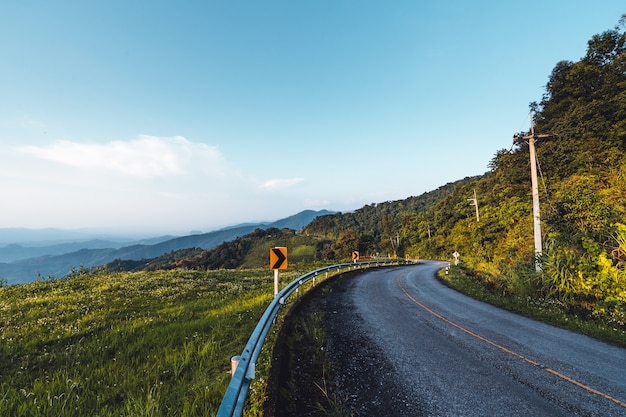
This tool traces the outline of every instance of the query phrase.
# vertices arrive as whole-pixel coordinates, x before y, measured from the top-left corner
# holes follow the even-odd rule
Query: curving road
[[[364,272],[342,284],[342,290],[335,294],[331,325],[347,334],[331,337],[331,342],[351,351],[352,355],[343,355],[338,371],[342,374],[339,383],[341,396],[360,406],[351,408],[354,415],[473,416],[626,416],[626,351],[577,334],[532,320],[471,299],[441,284],[435,277],[435,272],[447,264],[440,262],[425,262],[413,267],[383,268]],[[361,394],[349,391],[356,383],[348,378],[359,379]]]

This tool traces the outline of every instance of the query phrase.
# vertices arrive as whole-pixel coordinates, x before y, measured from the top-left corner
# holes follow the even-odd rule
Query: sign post
[[[287,247],[275,247],[270,249],[270,269],[274,269],[274,296],[278,295],[279,289],[279,270],[286,269],[288,265],[287,254]]]
[[[358,251],[353,251],[352,253],[352,257],[353,263],[355,263],[359,261],[360,255]]]

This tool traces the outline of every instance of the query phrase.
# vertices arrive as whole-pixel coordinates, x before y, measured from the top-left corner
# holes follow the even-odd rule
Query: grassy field
[[[230,357],[241,353],[250,334],[273,296],[273,272],[266,269],[247,270],[189,271],[184,270],[129,273],[76,274],[68,278],[0,288],[0,416],[108,416],[214,416],[229,382]],[[285,284],[315,267],[299,269],[281,271],[281,282]]]

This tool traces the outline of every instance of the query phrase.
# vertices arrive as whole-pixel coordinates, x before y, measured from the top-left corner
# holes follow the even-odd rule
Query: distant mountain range
[[[292,216],[272,222],[264,223],[246,223],[206,233],[202,233],[179,237],[168,236],[131,242],[119,242],[112,240],[96,239],[81,241],[58,243],[46,246],[33,241],[28,247],[23,244],[10,243],[0,249],[0,277],[5,279],[10,285],[34,281],[39,277],[44,278],[51,277],[58,278],[63,277],[82,267],[89,268],[106,264],[116,259],[129,260],[138,260],[154,258],[173,251],[189,248],[210,249],[224,242],[233,240],[249,233],[258,228],[265,229],[271,228],[300,230],[318,216],[335,213],[327,210],[306,210]],[[59,241],[61,235],[57,230],[55,234],[51,230],[46,233]],[[19,229],[0,229],[4,242],[9,234],[3,233],[8,230],[15,231]],[[32,232],[31,239],[37,236]]]
[[[73,230],[52,228],[39,229],[19,228],[0,228],[0,247],[12,244],[18,244],[22,246],[33,247],[51,246],[63,244],[96,241],[114,242],[120,244],[132,242],[141,242],[149,244],[152,239],[160,240],[164,240],[175,237],[171,235],[147,238],[143,235],[123,233],[102,232],[101,230],[91,229],[77,229]]]

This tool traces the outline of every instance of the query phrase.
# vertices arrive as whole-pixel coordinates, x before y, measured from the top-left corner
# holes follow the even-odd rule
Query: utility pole
[[[536,158],[535,143],[538,139],[551,137],[553,135],[547,134],[543,134],[535,135],[534,128],[533,112],[531,109],[530,114],[530,118],[531,134],[526,136],[514,135],[514,142],[518,142],[522,140],[527,140],[529,145],[531,173],[531,181],[533,208],[534,228],[535,260],[536,271],[540,273],[541,269],[542,239],[540,219],[539,193],[538,188],[537,173]]]
[[[474,188],[474,198],[470,199],[467,199],[470,201],[470,205],[474,205],[476,210],[476,221],[478,222],[480,221],[479,216],[479,211],[477,199],[476,191]]]

